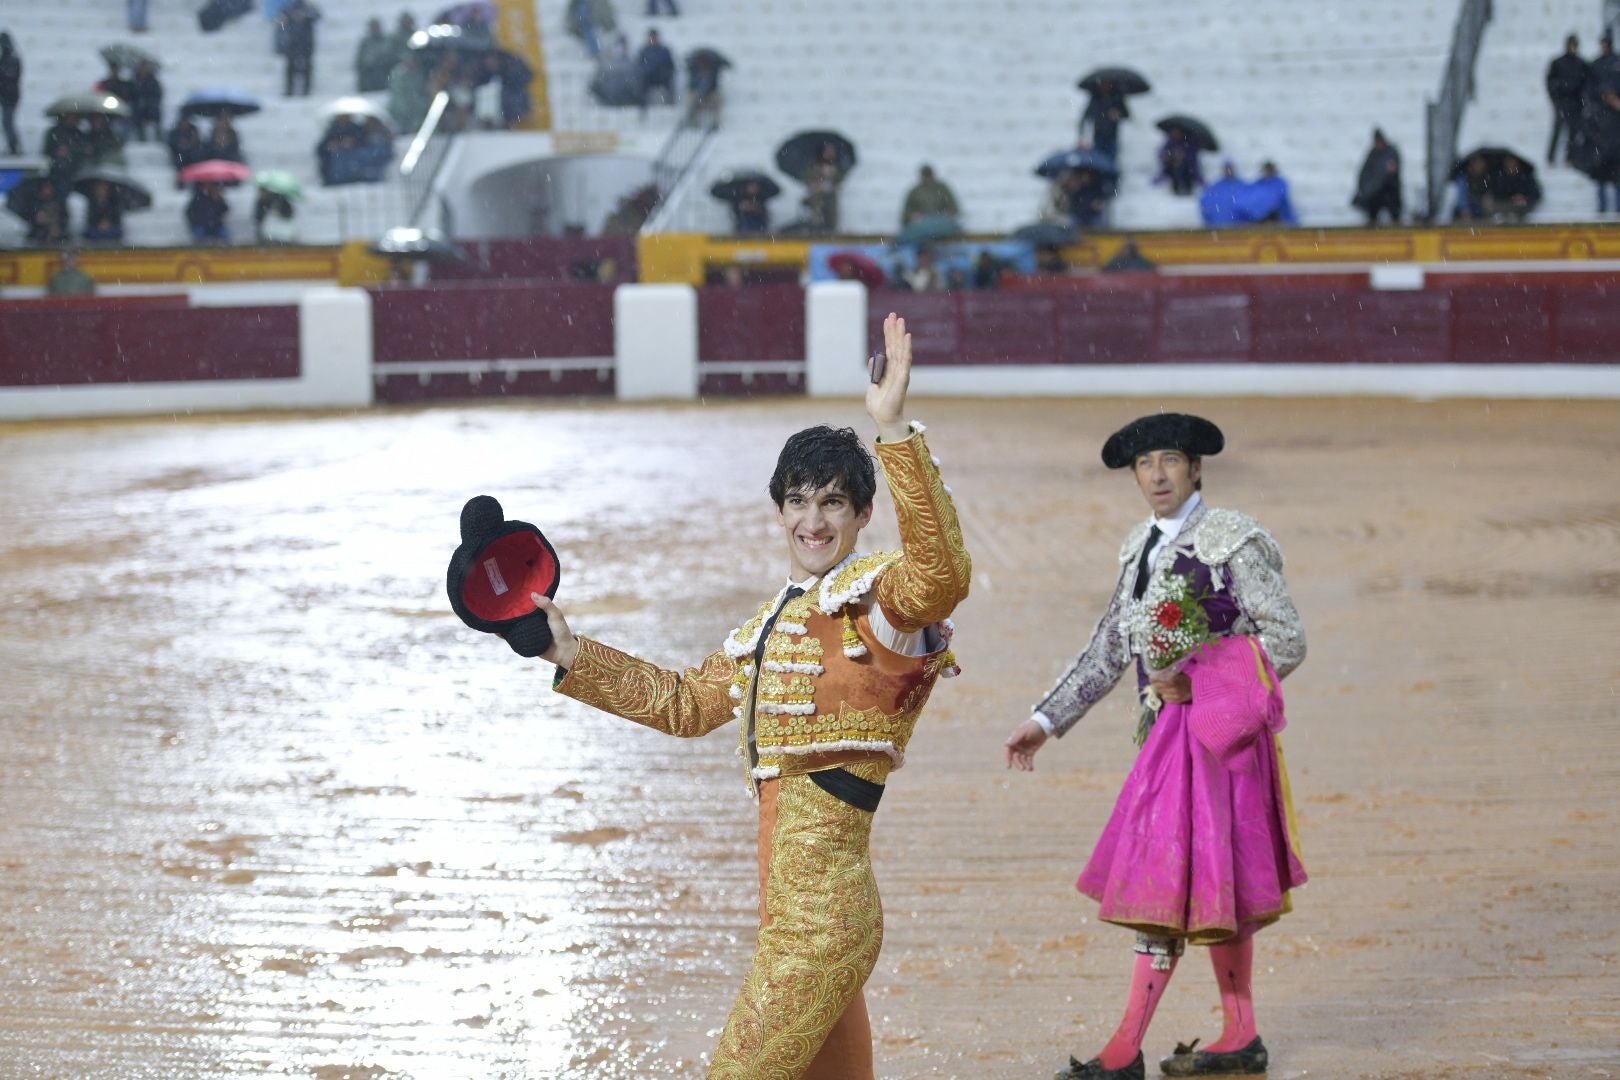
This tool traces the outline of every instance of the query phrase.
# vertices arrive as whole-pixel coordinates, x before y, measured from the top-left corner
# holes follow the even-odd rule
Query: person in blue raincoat
[[[1200,208],[1204,224],[1214,226],[1240,224],[1244,219],[1239,215],[1238,206],[1239,201],[1249,185],[1238,176],[1234,161],[1227,159],[1223,164],[1222,177],[1206,187],[1200,199]]]
[[[1243,221],[1254,223],[1273,223],[1295,225],[1299,223],[1291,203],[1288,183],[1280,174],[1275,164],[1269,161],[1263,164],[1260,177],[1249,183],[1239,198],[1237,207]]]

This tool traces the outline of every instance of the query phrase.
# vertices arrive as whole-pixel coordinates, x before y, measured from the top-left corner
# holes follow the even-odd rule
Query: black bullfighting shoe
[[[1145,1080],[1145,1067],[1143,1055],[1139,1052],[1134,1061],[1127,1066],[1116,1069],[1108,1069],[1102,1066],[1100,1058],[1095,1058],[1083,1063],[1071,1057],[1069,1066],[1055,1074],[1055,1080]]]
[[[1211,1052],[1196,1049],[1198,1039],[1189,1044],[1177,1044],[1174,1052],[1160,1061],[1162,1075],[1174,1077],[1248,1075],[1265,1074],[1268,1068],[1269,1055],[1260,1037],[1256,1036],[1251,1043],[1239,1050],[1227,1052]]]

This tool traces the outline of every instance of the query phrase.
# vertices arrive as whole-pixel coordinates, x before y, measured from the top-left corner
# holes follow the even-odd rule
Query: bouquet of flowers
[[[1141,600],[1134,602],[1126,620],[1132,645],[1142,656],[1150,675],[1173,669],[1212,638],[1208,617],[1201,603],[1202,597],[1193,593],[1193,579],[1189,575],[1167,574],[1156,576],[1150,581]]]

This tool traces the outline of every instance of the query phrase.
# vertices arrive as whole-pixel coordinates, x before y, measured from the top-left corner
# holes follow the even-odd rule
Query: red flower
[[[1178,603],[1167,601],[1160,604],[1155,611],[1155,620],[1166,628],[1175,629],[1183,620],[1185,613]]]

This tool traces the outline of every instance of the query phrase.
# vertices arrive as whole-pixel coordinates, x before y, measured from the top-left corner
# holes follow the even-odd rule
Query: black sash
[[[850,806],[871,813],[876,811],[885,786],[855,775],[842,768],[835,768],[808,773],[811,780],[824,791]]]

